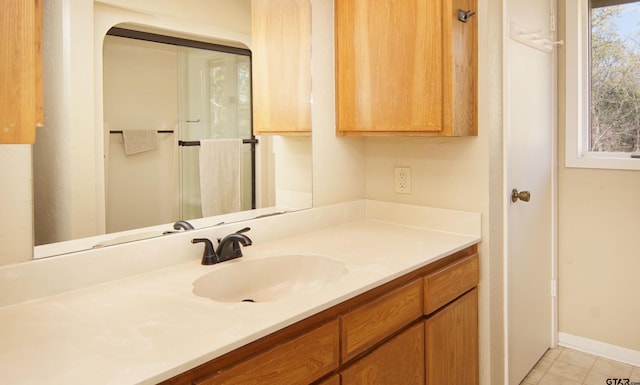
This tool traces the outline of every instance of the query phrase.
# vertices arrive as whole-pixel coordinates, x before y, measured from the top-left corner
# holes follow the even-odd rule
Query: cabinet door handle
[[[466,11],[461,9],[458,9],[458,20],[464,23],[468,22],[471,17],[477,14],[475,13],[477,12],[470,10]]]

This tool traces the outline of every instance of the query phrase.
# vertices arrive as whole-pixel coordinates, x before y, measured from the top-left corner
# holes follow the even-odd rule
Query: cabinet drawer
[[[342,352],[343,362],[352,358],[418,318],[422,315],[422,285],[421,280],[416,280],[352,311],[341,317]]]
[[[477,285],[479,274],[478,254],[474,254],[434,272],[424,277],[424,314],[429,314],[446,304]]]
[[[294,385],[311,383],[337,368],[339,363],[339,322],[335,320],[307,333],[234,366],[211,377],[195,381],[195,385],[262,385],[266,384],[279,385]]]

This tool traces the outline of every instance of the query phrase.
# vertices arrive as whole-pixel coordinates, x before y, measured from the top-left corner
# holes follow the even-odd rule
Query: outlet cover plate
[[[395,192],[399,194],[411,194],[411,175],[409,167],[394,167]]]

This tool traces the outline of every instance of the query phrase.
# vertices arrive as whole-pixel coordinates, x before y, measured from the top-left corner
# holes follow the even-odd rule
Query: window
[[[629,169],[640,169],[640,148],[640,24],[640,0],[582,0],[567,3],[566,16],[566,49],[567,133],[566,164],[570,167]]]

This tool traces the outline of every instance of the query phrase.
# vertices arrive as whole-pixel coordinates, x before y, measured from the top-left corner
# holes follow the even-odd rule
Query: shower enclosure
[[[202,218],[199,153],[201,140],[232,139],[242,140],[240,204],[243,211],[256,207],[255,173],[255,151],[257,140],[252,134],[251,105],[251,56],[248,50],[117,28],[112,28],[104,41],[104,92],[106,207],[107,232],[121,231],[184,219]],[[125,132],[130,137],[143,132],[142,152],[127,153],[126,145],[134,140],[125,136]]]
[[[179,81],[180,152],[180,214],[183,219],[202,217],[199,173],[199,140],[206,139],[239,138],[243,139],[242,154],[242,194],[241,204],[242,210],[255,209],[255,148],[256,140],[252,136],[251,113],[251,57],[242,50],[238,53],[229,51],[229,47],[219,47],[219,51],[178,47]]]

